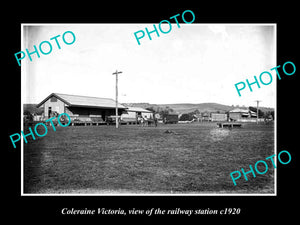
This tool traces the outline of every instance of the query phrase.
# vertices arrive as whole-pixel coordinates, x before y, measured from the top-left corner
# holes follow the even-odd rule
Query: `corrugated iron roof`
[[[249,113],[249,110],[248,109],[244,109],[236,108],[228,112],[235,113]]]
[[[138,112],[152,113],[151,112],[151,111],[138,107],[128,107],[127,111]]]
[[[77,106],[94,107],[113,108],[117,107],[116,106],[116,102],[112,99],[86,96],[73,95],[56,93],[52,93],[40,103],[36,106],[39,107],[51,97],[55,96],[69,106]],[[122,109],[126,109],[127,108],[120,104],[118,104],[118,108]]]
[[[252,115],[256,115],[256,112],[254,112],[248,109],[244,109],[236,108],[228,112],[235,113],[242,113],[244,115],[249,115],[249,113]]]

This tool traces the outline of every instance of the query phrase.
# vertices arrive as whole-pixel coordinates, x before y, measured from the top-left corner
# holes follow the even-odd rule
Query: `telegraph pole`
[[[257,104],[257,118],[256,122],[258,125],[258,118],[259,104],[260,100],[256,100]]]
[[[118,74],[123,73],[120,71],[115,70],[117,71],[112,74],[115,75],[116,75],[116,127],[117,129],[119,124],[118,117]]]

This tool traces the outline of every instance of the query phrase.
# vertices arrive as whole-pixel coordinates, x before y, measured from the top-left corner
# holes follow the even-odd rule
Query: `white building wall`
[[[145,112],[143,112],[141,113],[142,117],[150,119],[153,119],[153,114],[151,113]]]
[[[44,104],[44,115],[47,119],[48,117],[48,111],[49,107],[51,107],[51,111],[53,112],[55,111],[59,113],[59,114],[64,113],[64,109],[65,103],[60,100],[58,98],[56,102],[51,101],[51,98],[49,98]]]

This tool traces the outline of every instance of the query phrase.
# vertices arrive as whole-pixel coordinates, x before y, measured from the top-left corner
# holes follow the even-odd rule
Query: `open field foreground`
[[[222,194],[247,193],[251,194],[262,193],[274,193],[274,169],[270,160],[266,160],[269,167],[268,172],[262,175],[258,174],[255,179],[250,172],[247,181],[242,177],[236,181],[237,187],[233,183],[229,173],[242,168],[249,172],[249,163],[253,166],[256,162],[274,154],[274,125],[257,124],[243,124],[243,128],[218,128],[216,123],[196,123],[190,124],[159,125],[158,127],[142,127],[135,125],[122,125],[118,130],[113,126],[95,126],[57,127],[55,133],[50,126],[46,136],[31,140],[24,147],[24,193],[67,194],[75,194],[79,193],[90,194],[193,194],[218,193]],[[25,126],[24,133],[29,130]],[[259,171],[265,171],[263,166]]]

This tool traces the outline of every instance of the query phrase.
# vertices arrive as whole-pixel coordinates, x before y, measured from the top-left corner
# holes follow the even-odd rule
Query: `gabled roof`
[[[244,115],[249,115],[249,113],[252,115],[256,115],[256,112],[254,112],[248,109],[244,109],[236,108],[228,112],[233,113],[242,113]]]
[[[109,108],[114,108],[116,107],[116,103],[113,99],[105,98],[94,97],[84,96],[72,95],[66,94],[52,93],[36,106],[39,107],[43,105],[48,99],[52,97],[56,97],[67,105],[70,106],[92,107]],[[126,109],[127,108],[120,104],[118,104],[118,108],[122,109]]]
[[[248,109],[244,109],[236,108],[228,112],[235,113],[249,113],[249,110]]]
[[[152,113],[151,112],[151,111],[138,107],[128,107],[127,111],[138,112]]]

